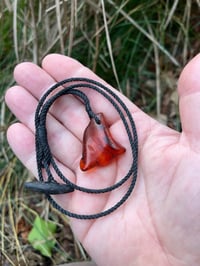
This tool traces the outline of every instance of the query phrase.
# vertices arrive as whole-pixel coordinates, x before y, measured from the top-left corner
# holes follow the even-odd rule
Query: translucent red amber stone
[[[114,140],[105,121],[104,115],[100,112],[97,116],[99,120],[99,124],[94,118],[92,118],[87,127],[84,133],[83,140],[83,149],[82,158],[80,162],[80,167],[82,171],[86,171],[94,167],[99,166],[104,166],[108,165],[111,161],[119,155],[124,153],[125,152],[125,148],[123,147]]]

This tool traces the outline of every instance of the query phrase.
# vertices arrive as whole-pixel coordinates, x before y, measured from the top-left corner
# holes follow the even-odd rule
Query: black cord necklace
[[[134,121],[130,112],[122,100],[111,90],[99,82],[85,78],[70,78],[59,82],[54,85],[43,95],[38,104],[35,114],[35,127],[36,131],[35,135],[36,149],[36,154],[39,182],[34,182],[26,183],[25,187],[34,191],[45,193],[50,203],[59,211],[71,217],[79,219],[94,219],[102,217],[109,214],[114,211],[126,201],[132,192],[136,182],[137,176],[138,152],[138,142],[137,133]],[[85,93],[83,92],[84,88],[94,90],[105,97],[117,111],[122,121],[128,137],[131,150],[132,162],[130,168],[125,176],[121,180],[109,187],[98,189],[93,189],[79,186],[73,183],[66,177],[63,174],[58,167],[51,153],[47,138],[46,120],[48,111],[53,103],[61,96],[70,94],[80,98],[84,104],[89,117],[93,122],[101,126],[101,120],[99,115],[94,113],[91,108],[89,99]],[[93,214],[78,214],[64,209],[59,205],[56,202],[51,195],[54,194],[73,193],[74,190],[78,190],[87,193],[95,193],[93,194],[106,193],[112,191],[118,188],[131,178],[131,181],[126,193],[124,195],[115,205],[104,211]],[[52,168],[64,183],[63,185],[56,182],[52,174]],[[64,86],[65,87],[51,96],[49,95],[60,86]],[[44,181],[44,171],[48,177],[48,181]]]

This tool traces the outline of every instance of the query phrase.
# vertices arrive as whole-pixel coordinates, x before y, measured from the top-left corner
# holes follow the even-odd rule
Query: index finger
[[[113,88],[100,78],[88,68],[82,65],[81,63],[74,59],[69,57],[58,54],[52,54],[45,57],[42,63],[42,68],[57,81],[61,81],[61,80],[73,77],[80,77],[92,79],[101,83],[107,87],[115,92],[125,103],[128,108],[132,113],[139,109],[122,94],[118,91]],[[93,110],[97,113],[103,112],[105,114],[109,114],[109,117],[106,117],[106,119],[110,125],[114,123],[120,118],[113,106],[101,95],[97,92],[92,90],[88,90],[87,94],[90,99]]]

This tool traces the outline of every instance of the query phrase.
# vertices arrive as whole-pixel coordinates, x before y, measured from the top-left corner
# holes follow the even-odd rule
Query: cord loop
[[[44,183],[44,171],[48,177],[48,180],[50,189],[45,192],[46,195],[51,204],[59,211],[71,217],[79,219],[94,219],[102,217],[109,214],[114,211],[126,201],[132,192],[136,182],[137,176],[138,152],[138,141],[136,127],[134,121],[130,112],[125,104],[118,95],[116,95],[113,91],[102,84],[91,79],[83,78],[70,78],[61,81],[55,84],[43,95],[38,104],[35,114],[36,142],[36,154],[38,173],[40,182]],[[97,189],[93,189],[76,185],[70,181],[67,177],[65,177],[58,167],[53,157],[48,143],[46,125],[47,114],[52,104],[61,96],[70,94],[80,98],[84,102],[86,111],[90,119],[94,117],[96,123],[100,123],[100,121],[96,114],[92,110],[89,99],[83,91],[85,88],[96,91],[108,100],[117,111],[126,131],[131,150],[132,162],[130,168],[125,176],[118,182],[108,187]],[[61,191],[71,192],[77,190],[87,193],[97,194],[110,192],[118,188],[131,178],[130,186],[128,187],[127,191],[119,201],[115,205],[104,211],[93,214],[84,214],[74,213],[64,209],[54,200],[51,195],[52,190],[56,194],[60,194],[58,182],[56,185],[59,193],[56,193],[56,188],[54,189],[51,183],[55,182],[52,172],[52,168],[65,184],[63,185]],[[54,90],[58,89],[58,92],[50,96]]]

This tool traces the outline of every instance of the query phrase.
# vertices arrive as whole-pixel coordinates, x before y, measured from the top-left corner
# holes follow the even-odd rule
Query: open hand
[[[197,55],[184,69],[179,80],[178,89],[180,100],[180,112],[182,127],[182,133],[177,132],[162,125],[145,114],[125,97],[115,90],[118,95],[122,98],[131,112],[137,128],[139,144],[138,178],[133,192],[127,201],[117,210],[108,216],[95,220],[81,220],[71,219],[71,225],[74,232],[98,266],[144,265],[175,266],[200,266],[200,121],[200,82],[199,78],[200,68],[200,55]],[[126,148],[127,152],[107,167],[95,168],[95,170],[83,173],[79,167],[82,149],[82,137],[89,120],[83,104],[80,100],[72,96],[61,97],[52,108],[47,121],[48,138],[52,153],[65,176],[78,185],[93,188],[101,188],[111,185],[122,178],[130,167],[130,152],[127,136],[118,115],[109,102],[95,91],[87,91],[93,108],[96,113],[103,112],[110,126],[111,133],[116,140]],[[45,56],[41,68],[32,63],[23,63],[18,65],[13,74],[18,85],[7,90],[6,97],[7,104],[20,122],[10,126],[7,133],[7,137],[10,145],[17,156],[32,173],[37,177],[34,136],[34,115],[38,100],[45,91],[55,82],[71,77],[86,77],[105,83],[91,71],[72,58],[56,54]],[[58,195],[56,199],[62,207],[79,213],[88,214],[100,212],[113,205],[123,195],[127,188],[126,185],[110,193],[95,195],[88,194],[76,191],[70,194]]]

